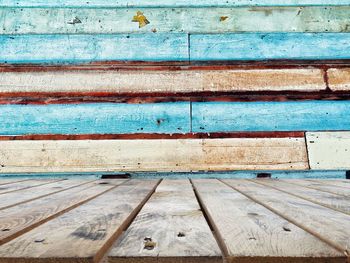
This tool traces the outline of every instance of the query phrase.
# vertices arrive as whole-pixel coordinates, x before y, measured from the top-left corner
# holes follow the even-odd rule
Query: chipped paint
[[[132,22],[138,22],[139,24],[139,28],[141,28],[145,26],[150,23],[147,19],[145,15],[140,11],[137,11],[137,13],[133,18]]]

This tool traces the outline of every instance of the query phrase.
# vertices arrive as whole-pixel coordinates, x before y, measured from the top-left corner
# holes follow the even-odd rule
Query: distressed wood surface
[[[190,104],[187,102],[178,102],[176,103],[138,104],[115,104],[111,103],[95,104],[77,104],[61,105],[53,104],[45,106],[41,105],[0,105],[0,134],[5,135],[46,134],[106,134],[113,133],[117,134],[134,133],[186,133],[190,132]]]
[[[254,69],[246,70],[242,69],[230,70],[209,70],[205,69],[201,70],[163,70],[157,71],[151,70],[147,70],[89,71],[19,72],[4,72],[0,73],[0,93],[25,92],[103,92],[126,93],[151,93],[155,92],[166,93],[214,91],[220,92],[227,91],[278,91],[282,90],[297,91],[317,91],[326,89],[326,85],[323,78],[323,70],[315,68],[300,68],[298,69]]]
[[[112,35],[108,34],[90,35],[66,35],[58,34],[36,35],[0,35],[0,63],[76,63],[96,61],[123,60],[122,61],[132,60],[135,61],[186,61],[189,59],[188,54],[188,38],[187,34],[165,33],[163,34],[118,34]]]
[[[328,81],[330,89],[336,91],[349,91],[350,89],[350,68],[330,68],[327,72],[328,77]]]
[[[8,187],[6,186],[10,184],[14,184],[16,183],[31,180],[29,179],[12,179],[4,178],[0,177],[0,186],[3,187],[3,186]]]
[[[350,169],[350,161],[349,157],[350,151],[350,132],[307,132],[306,135],[310,165],[311,169],[330,169],[334,170],[341,169]],[[342,130],[346,130],[350,127],[349,125]]]
[[[339,7],[260,7],[238,8],[124,8],[120,9],[82,8],[56,8],[52,9],[42,8],[4,8],[0,10],[0,25],[2,25],[2,34],[81,34],[86,33],[93,34],[108,33],[163,32],[214,33],[237,32],[349,32],[348,18],[350,14],[350,7],[346,6]],[[132,22],[134,15],[140,10],[150,23],[142,27],[136,22]]]
[[[350,113],[350,101],[291,101],[287,102],[210,102],[204,103],[192,102],[192,132],[206,132],[259,131],[284,131],[297,130],[301,131],[338,130],[348,129],[350,126],[350,120],[348,116]],[[319,154],[324,154],[320,151]]]
[[[139,211],[157,184],[157,180],[133,180],[126,183],[64,214],[40,226],[12,241],[0,247],[0,262],[26,262],[31,263],[37,261],[48,262],[54,258],[59,258],[60,262],[99,262],[107,250],[128,225],[137,212]],[[42,239],[42,243],[37,241]]]
[[[221,170],[301,170],[308,169],[305,141],[301,138],[245,138],[211,139],[165,140],[101,140],[95,141],[89,140],[67,141],[0,141],[0,150],[1,162],[0,173],[31,172],[60,172],[125,171],[195,171],[202,170],[206,171]]]
[[[124,180],[119,180],[111,182],[107,180],[107,184],[102,184],[99,182],[94,182],[84,185],[62,192],[58,193],[30,202],[18,205],[1,211],[0,220],[0,229],[2,230],[0,233],[0,245],[6,243],[40,225],[58,216],[63,213],[75,208],[82,204],[91,200],[111,189],[124,182]]]
[[[154,262],[155,256],[159,262],[175,263],[176,262],[204,262],[209,263],[213,262],[217,263],[222,262],[221,254],[220,250],[199,206],[189,180],[163,180],[156,190],[156,191],[142,209],[133,222],[124,233],[120,240],[115,243],[108,255],[109,262],[127,263],[140,262]]]
[[[299,180],[298,179],[291,182],[294,184],[304,186],[309,188],[314,189],[318,191],[325,192],[342,196],[350,197],[350,192],[348,188],[346,187],[342,187],[334,185],[328,185],[323,183],[319,181]]]
[[[293,59],[300,60],[339,59],[350,59],[350,54],[348,51],[348,47],[350,40],[350,34],[344,33],[251,33],[242,33],[228,34],[196,34],[190,35],[190,57],[192,61],[229,60],[262,60]]]
[[[307,232],[296,226],[262,206],[217,180],[212,180],[193,180],[194,187],[198,194],[200,200],[215,230],[225,247],[227,262],[304,262],[344,262],[344,255]]]
[[[281,191],[263,186],[253,182],[240,180],[224,180],[225,183],[229,184],[232,188],[237,190],[258,203],[263,205],[275,213],[282,216],[290,222],[300,227],[316,236],[328,244],[334,247],[345,255],[348,255],[347,251],[350,244],[350,216],[346,214],[336,211],[295,196],[285,193]]]
[[[346,179],[347,180],[335,179],[326,179],[328,180],[318,181],[327,185],[332,185],[339,186],[343,187],[350,188],[350,180]],[[313,181],[315,180],[310,179],[309,181]]]
[[[47,181],[39,180],[26,180],[28,181],[24,181],[11,184],[5,185],[0,186],[0,195],[1,195],[13,192],[31,188],[54,183],[61,180],[45,180]],[[1,197],[0,197],[1,199],[3,198]]]

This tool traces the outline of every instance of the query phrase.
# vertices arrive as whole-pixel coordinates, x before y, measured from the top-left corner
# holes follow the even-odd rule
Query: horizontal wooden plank
[[[6,178],[0,177],[0,185],[1,187],[5,186],[6,187],[11,184],[17,184],[15,183],[31,180],[29,179],[25,179],[19,178],[21,179],[15,178],[10,179],[11,177],[10,178]]]
[[[350,113],[350,101],[313,101],[291,102],[222,102],[192,103],[192,132],[208,132],[257,131],[276,131],[299,130],[313,131],[326,130],[344,130],[350,128],[350,120],[348,116]],[[319,153],[325,159],[324,151]],[[320,166],[320,169],[329,169],[325,167]]]
[[[325,192],[338,195],[344,197],[350,197],[350,192],[348,188],[347,187],[343,187],[332,185],[328,185],[321,182],[323,181],[317,180],[318,181],[304,180],[292,180],[294,181],[290,181],[294,184],[304,186],[309,188],[314,189],[318,191]]]
[[[307,132],[306,135],[307,145],[311,169],[331,169],[335,170],[340,169],[350,169],[350,161],[349,157],[350,147],[350,132]],[[344,131],[346,128],[344,126]]]
[[[209,227],[206,221],[198,203],[189,180],[163,180],[154,193],[128,228],[120,239],[113,246],[108,256],[109,262],[123,263],[146,262],[150,263],[155,261],[167,263],[184,262],[199,263],[203,262],[208,263],[217,263],[222,262],[221,252]]]
[[[349,0],[284,0],[283,2],[279,0],[206,0],[197,0],[193,1],[185,0],[176,0],[178,1],[170,0],[131,0],[125,1],[119,0],[115,1],[95,0],[86,1],[84,0],[32,0],[2,0],[0,3],[0,7],[52,7],[130,7],[134,6],[139,7],[169,7],[182,6],[199,7],[206,6],[210,7],[221,6],[309,6],[328,5],[332,6],[341,5],[349,5]]]
[[[0,23],[3,27],[2,34],[77,34],[127,33],[142,32],[169,32],[210,33],[241,32],[349,32],[348,19],[350,15],[350,7],[341,6],[341,7],[273,7],[225,8],[142,8],[141,11],[136,8],[109,9],[95,8],[56,8],[52,9],[42,8],[4,8],[0,10]],[[139,23],[131,21],[139,10],[150,23],[139,28]]]
[[[0,73],[0,93],[27,92],[44,92],[48,93],[61,92],[99,92],[130,93],[134,94],[141,93],[173,93],[210,92],[266,91],[317,91],[326,89],[326,85],[323,78],[323,70],[315,68],[290,69],[257,69],[243,70],[245,69],[227,70],[162,70],[158,71],[150,70],[84,71],[15,72],[4,72]]]
[[[0,108],[1,113],[0,118],[0,135],[48,134],[77,134],[136,133],[183,133],[190,132],[190,104],[186,102],[177,102],[179,103],[135,104],[77,104],[61,105],[53,104],[45,106],[41,105],[1,105]]]
[[[263,60],[292,59],[303,60],[312,59],[316,60],[323,59],[350,59],[350,54],[347,49],[350,38],[350,34],[346,33],[246,33],[228,34],[194,34],[190,35],[190,56],[192,61],[221,60],[227,61],[230,60]]]
[[[168,140],[105,140],[93,141],[89,140],[69,141],[0,141],[0,154],[2,158],[2,167],[0,167],[0,173],[33,172],[72,172],[113,171],[169,171],[228,170],[304,170],[308,168],[305,143],[303,136],[302,138],[255,138],[208,139]]]
[[[350,89],[350,68],[331,68],[327,71],[329,87],[331,90],[338,91],[349,91]]]
[[[23,181],[6,185],[4,185],[0,186],[0,195],[1,195],[18,191],[20,191],[28,189],[35,187],[35,188],[44,185],[46,185],[54,183],[61,180],[25,180],[27,181]],[[31,189],[32,191],[34,190],[32,189]]]
[[[185,34],[167,34],[120,34],[112,35],[108,34],[90,35],[65,35],[59,34],[37,35],[0,35],[0,63],[74,63],[96,61],[120,60],[125,61],[129,60],[140,61],[186,61],[189,59],[188,52],[188,36]]]

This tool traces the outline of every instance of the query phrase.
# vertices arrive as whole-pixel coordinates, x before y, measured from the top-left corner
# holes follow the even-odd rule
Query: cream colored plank
[[[53,194],[73,188],[83,184],[91,182],[91,180],[64,180],[53,183],[37,186],[34,192],[31,188],[15,192],[9,193],[1,196],[0,201],[0,210],[1,210],[20,204],[28,202],[44,197],[48,195]]]
[[[217,180],[193,180],[194,186],[206,212],[216,232],[220,237],[226,249],[229,262],[303,262],[345,262],[344,255],[328,245],[302,229],[296,226],[262,206]]]
[[[4,185],[0,186],[0,195],[13,192],[20,191],[31,188],[53,183],[63,180],[61,179],[59,180],[30,180],[13,183],[8,185]]]
[[[311,169],[326,170],[343,170],[350,169],[350,132],[306,132],[307,146],[309,155],[310,165]]]
[[[278,190],[285,192],[310,201],[327,207],[350,215],[350,196],[347,197],[320,191],[315,189],[305,187],[298,185],[292,184],[293,180],[271,180],[253,180],[254,182],[271,187]],[[350,189],[348,189],[348,190],[350,194]]]
[[[121,93],[126,92],[130,93],[155,92],[189,92],[212,91],[255,91],[268,90],[272,91],[281,90],[300,90],[313,91],[324,90],[326,87],[323,78],[323,72],[319,69],[267,69],[245,70],[181,70],[171,71],[163,70],[159,71],[145,70],[132,71],[128,70],[108,71],[65,71],[31,72],[4,72],[0,73],[0,92],[110,92]]]
[[[88,201],[100,195],[126,181],[120,180],[106,181],[98,181],[52,195],[27,203],[12,207],[1,211],[0,218],[0,245],[5,243],[43,223]]]
[[[144,262],[187,262],[191,263],[198,262],[222,262],[220,250],[201,211],[189,180],[163,180],[155,192],[123,235],[113,246],[108,256],[109,262],[125,263]]]
[[[334,185],[336,186],[350,188],[350,180],[346,179],[347,180],[337,179],[328,179],[322,180],[308,179],[309,181],[323,183],[329,185]]]
[[[188,139],[174,140],[170,139],[156,140],[95,140],[57,141],[0,141],[0,155],[5,166],[0,169],[1,173],[18,172],[52,172],[107,171],[181,171],[204,170],[232,170],[236,169],[247,170],[262,169],[275,170],[307,169],[308,165],[304,138],[229,138],[227,139]]]
[[[350,68],[332,68],[327,71],[328,77],[328,81],[330,89],[336,91],[348,91],[350,88]]]
[[[158,184],[158,180],[131,180],[122,185],[44,224],[0,247],[0,262],[31,262],[68,262],[72,263],[77,262],[98,262],[117,237],[121,234],[124,228],[128,225]]]
[[[14,179],[16,178],[9,179],[5,178],[4,180],[4,178],[0,178],[0,185],[3,186],[1,185],[6,185],[16,183],[31,180],[29,179]]]
[[[350,216],[345,214],[325,207],[295,196],[249,181],[239,180],[223,180],[235,189],[239,191],[256,202],[260,203],[272,211],[282,216],[286,219],[323,240],[337,249],[345,255],[348,255],[348,250],[350,246]]]

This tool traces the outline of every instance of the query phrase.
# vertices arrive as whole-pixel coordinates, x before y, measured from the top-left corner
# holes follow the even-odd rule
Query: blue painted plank
[[[109,35],[105,34],[99,35],[61,35],[57,34],[47,35],[0,35],[0,63],[58,63],[62,62],[67,63],[98,61],[125,60],[144,61],[181,61],[188,60],[188,36],[185,34],[158,34],[150,33],[148,34],[123,34]]]
[[[223,132],[246,131],[301,131],[350,130],[350,101],[294,101],[292,102],[223,102],[193,103],[192,108],[192,122],[193,132]]]
[[[227,34],[198,34],[190,35],[190,54],[191,60],[196,60],[200,61],[209,60],[264,60],[287,59],[293,59],[302,60],[313,59],[317,60],[322,59],[350,59],[350,33],[269,33],[265,34],[261,33],[231,33]]]
[[[350,0],[191,0],[193,1],[187,0],[88,0],[90,1],[82,0],[0,0],[0,7],[157,7],[161,6],[172,7],[186,6],[193,7],[208,7],[219,6],[225,7],[248,6],[309,6],[332,5],[330,6],[339,5],[350,5]]]
[[[137,104],[116,104],[110,103],[74,104],[64,105],[60,104],[42,105],[0,105],[0,135],[50,134],[101,134],[148,133],[188,133],[190,130],[190,107],[188,102],[181,102],[177,103]]]

